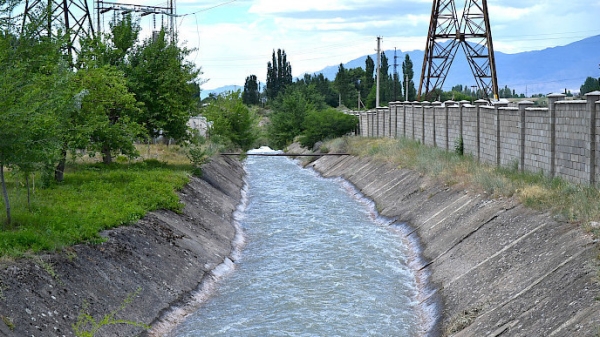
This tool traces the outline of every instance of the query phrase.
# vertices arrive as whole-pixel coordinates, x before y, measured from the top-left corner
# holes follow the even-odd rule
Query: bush
[[[223,143],[232,145],[245,151],[252,148],[258,136],[256,129],[258,119],[253,112],[243,104],[241,97],[240,90],[220,95],[202,111],[204,115],[212,124],[209,131],[212,141],[219,139]]]
[[[358,120],[356,116],[344,114],[344,113],[331,108],[321,111],[312,111],[307,114],[304,123],[304,131],[300,139],[301,146],[312,148],[316,142],[329,139],[343,136],[352,131],[356,127]]]

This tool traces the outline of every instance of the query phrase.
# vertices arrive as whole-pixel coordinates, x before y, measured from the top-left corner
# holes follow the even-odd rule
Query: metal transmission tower
[[[144,17],[152,14],[154,18],[154,29],[156,32],[156,15],[165,16],[169,18],[167,31],[174,40],[176,29],[176,25],[175,20],[176,16],[175,0],[167,0],[165,6],[158,6],[136,5],[111,1],[95,0],[96,17],[98,30],[101,31],[104,24],[104,15],[112,11],[113,15],[119,13],[123,15],[132,13],[140,14],[140,17]]]
[[[30,29],[39,36],[46,36],[51,37],[60,29],[64,29],[68,39],[68,52],[72,59],[73,55],[77,53],[78,41],[80,37],[94,36],[94,31],[90,12],[86,0],[26,0],[22,19],[21,34],[26,29]]]
[[[431,98],[436,96],[435,89],[441,89],[460,44],[464,52],[475,79],[481,98],[498,98],[498,88],[494,55],[487,5],[487,0],[466,0],[462,16],[459,22],[454,0],[434,0],[433,5],[418,94],[419,98]]]

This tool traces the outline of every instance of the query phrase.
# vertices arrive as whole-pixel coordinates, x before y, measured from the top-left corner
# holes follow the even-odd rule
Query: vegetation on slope
[[[71,164],[63,183],[46,188],[33,188],[30,204],[23,175],[8,173],[8,189],[13,205],[13,222],[9,225],[5,225],[0,233],[0,256],[10,256],[15,257],[30,253],[59,250],[67,246],[84,242],[102,242],[99,231],[135,222],[150,211],[158,209],[181,210],[182,205],[176,192],[188,182],[192,166],[185,156],[185,149],[178,146],[172,146],[168,149],[164,146],[151,146],[150,159],[129,163],[126,159],[110,165],[98,163],[81,163]],[[4,215],[0,213],[0,222],[4,222]]]
[[[407,168],[438,179],[449,186],[459,184],[464,187],[487,193],[494,197],[515,197],[524,205],[538,210],[551,212],[556,220],[580,224],[597,237],[600,237],[600,228],[597,224],[600,219],[600,191],[592,187],[573,184],[559,178],[552,179],[540,173],[521,172],[516,165],[509,168],[500,168],[479,163],[473,157],[423,145],[419,142],[405,139],[347,137],[337,139],[326,144],[330,151],[348,152],[361,157],[369,157],[392,164],[400,168]]]

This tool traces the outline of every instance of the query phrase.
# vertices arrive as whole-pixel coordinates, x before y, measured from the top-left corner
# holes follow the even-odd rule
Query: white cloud
[[[284,48],[292,65],[294,77],[306,72],[312,72],[374,52],[377,36],[383,36],[383,48],[389,50],[395,47],[403,51],[422,50],[425,45],[432,0],[393,1],[339,0],[328,1],[318,0],[291,1],[287,0],[238,0],[230,4],[227,0],[178,0],[178,14],[184,14],[210,8],[220,4],[226,5],[177,20],[181,38],[188,41],[188,46],[200,49],[191,59],[204,69],[205,75],[211,81],[204,87],[213,88],[230,84],[242,85],[246,76],[256,74],[260,80],[265,81],[266,65],[274,48]],[[515,52],[537,49],[569,43],[588,36],[600,34],[600,28],[595,17],[600,10],[600,3],[578,0],[570,0],[567,4],[558,0],[488,0],[489,12],[496,51]],[[456,1],[457,9],[462,10],[463,1]]]

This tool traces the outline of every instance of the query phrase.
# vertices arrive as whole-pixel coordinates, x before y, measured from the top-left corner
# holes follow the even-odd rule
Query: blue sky
[[[247,75],[255,74],[261,82],[265,80],[267,64],[274,49],[285,49],[295,77],[307,72],[313,72],[375,52],[377,35],[383,37],[382,50],[424,50],[433,0],[293,0],[224,0],[220,1],[198,0],[177,0],[177,14],[186,16],[177,18],[177,25],[181,40],[186,41],[186,46],[198,50],[189,58],[202,68],[204,79],[209,80],[202,88],[208,90],[227,85],[243,85]],[[565,1],[553,0],[489,0],[488,5],[495,50],[508,53],[536,50],[567,44],[591,36],[600,35],[600,1],[578,0]],[[142,21],[142,28],[148,31],[153,27],[148,18]],[[464,6],[464,0],[454,0],[459,10]],[[160,2],[143,1],[147,5],[160,5]],[[142,3],[142,1],[126,1],[129,3]],[[417,65],[423,60],[413,60]]]

